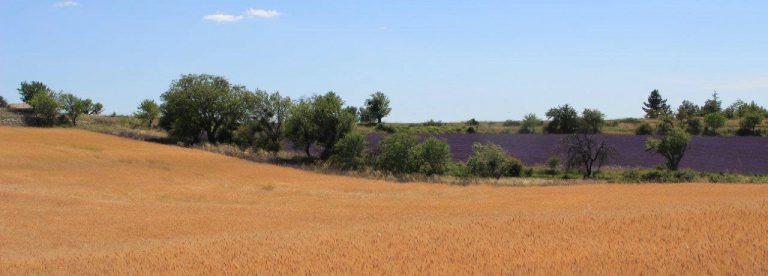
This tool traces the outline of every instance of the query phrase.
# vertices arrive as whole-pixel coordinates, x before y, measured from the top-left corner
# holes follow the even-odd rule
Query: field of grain
[[[56,129],[0,128],[0,274],[308,274],[448,274],[561,273],[566,272],[612,274],[768,274],[768,185],[691,184],[677,185],[588,185],[548,187],[498,187],[479,185],[466,187],[418,183],[405,184],[316,174],[289,168],[253,163],[195,150],[136,141],[82,131]]]

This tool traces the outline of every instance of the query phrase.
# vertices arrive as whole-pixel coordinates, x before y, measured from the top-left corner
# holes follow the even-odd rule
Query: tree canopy
[[[643,110],[646,112],[646,118],[657,118],[661,115],[670,112],[670,107],[667,103],[667,100],[663,98],[658,90],[652,90],[647,100],[644,104]]]
[[[369,120],[371,119],[375,119],[377,123],[381,123],[383,118],[387,116],[392,110],[390,106],[390,100],[384,93],[380,92],[376,92],[371,94],[370,98],[365,101],[365,119]]]

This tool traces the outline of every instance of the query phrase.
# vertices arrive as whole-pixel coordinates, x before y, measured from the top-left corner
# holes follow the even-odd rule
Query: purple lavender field
[[[764,137],[693,137],[691,144],[680,167],[709,172],[731,172],[753,174],[768,174],[768,138]],[[520,159],[527,165],[543,165],[547,158],[557,154],[557,150],[560,140],[565,136],[561,135],[492,134],[447,134],[434,136],[446,140],[450,144],[454,160],[465,161],[472,153],[471,145],[476,142],[492,142],[500,145],[511,154]],[[648,136],[624,135],[599,135],[597,139],[604,139],[610,145],[616,148],[618,153],[610,165],[614,167],[643,168],[653,168],[663,163],[663,158],[653,153],[645,151],[645,142]],[[368,139],[373,148],[381,139],[380,135],[370,135]]]

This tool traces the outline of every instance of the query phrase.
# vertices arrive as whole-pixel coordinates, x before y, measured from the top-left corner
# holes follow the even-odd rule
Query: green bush
[[[470,126],[466,129],[466,133],[471,134],[473,134],[477,132],[478,131],[474,128],[476,127]]]
[[[547,162],[548,169],[546,170],[546,174],[553,175],[555,175],[559,173],[558,167],[559,168],[561,161],[561,159],[557,156],[551,156],[551,157],[547,159],[546,164]]]
[[[740,120],[740,127],[738,131],[737,130],[737,135],[744,136],[760,136],[760,131],[756,128],[759,127],[764,119],[764,114],[756,112],[751,112],[744,115]]]
[[[357,132],[353,132],[346,135],[338,141],[334,147],[333,153],[330,160],[333,165],[341,169],[359,169],[365,165],[365,160],[364,153],[367,147],[368,142],[365,136]]]
[[[700,119],[696,118],[692,118],[687,121],[687,123],[686,132],[687,132],[692,135],[697,135],[701,134],[701,128],[702,130],[701,124],[702,124]]]
[[[382,123],[378,123],[375,128],[377,130],[382,131],[388,133],[395,133],[396,131],[396,129],[390,126],[386,125]]]
[[[652,170],[644,171],[631,169],[623,172],[621,176],[621,182],[636,183],[672,183],[693,182],[698,180],[699,174],[692,170],[668,171],[670,170]]]
[[[484,144],[476,143],[473,146],[474,153],[467,162],[468,171],[472,174],[481,177],[490,177],[497,178],[505,177],[520,176],[523,167],[521,161],[511,156],[502,148],[498,145],[491,143]]]
[[[412,158],[412,152],[417,144],[417,138],[411,135],[402,133],[398,133],[384,138],[379,142],[378,149],[378,155],[375,159],[374,165],[379,170],[396,174],[404,174],[416,172],[417,168],[414,166]]]
[[[704,122],[705,126],[704,133],[706,135],[714,136],[719,134],[718,129],[724,127],[726,122],[726,118],[723,114],[718,112],[707,114],[704,118]]]
[[[450,146],[443,140],[432,137],[430,137],[420,144],[414,147],[411,157],[419,172],[429,176],[434,175],[440,175],[445,173],[451,160]]]
[[[48,91],[44,91],[39,93],[34,94],[29,102],[33,109],[33,113],[40,119],[40,123],[44,125],[52,125],[56,123],[56,120],[59,115],[60,104],[57,99],[56,95],[52,92]]]
[[[647,123],[643,123],[635,130],[635,134],[638,135],[651,135],[653,132],[653,128]]]
[[[669,134],[661,139],[651,138],[646,141],[646,146],[647,150],[654,151],[666,159],[666,168],[673,171],[677,170],[681,161],[687,150],[691,139],[690,135],[679,128],[673,128],[669,133]]]

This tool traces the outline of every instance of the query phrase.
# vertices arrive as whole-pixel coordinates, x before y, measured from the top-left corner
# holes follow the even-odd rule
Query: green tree
[[[585,109],[582,113],[582,119],[581,117],[583,131],[590,133],[602,133],[602,128],[605,122],[605,115],[597,109]]]
[[[333,154],[330,159],[331,163],[335,166],[342,169],[359,169],[365,165],[365,160],[364,153],[367,148],[368,142],[365,136],[356,132],[350,132],[338,141],[334,147]]]
[[[646,142],[647,151],[654,151],[662,156],[666,159],[666,168],[675,172],[679,167],[679,165],[687,150],[691,139],[689,134],[684,131],[680,128],[674,128],[664,137],[660,139],[654,138],[649,138]]]
[[[678,108],[676,115],[676,119],[682,124],[686,123],[689,120],[695,117],[700,111],[700,107],[693,103],[685,99]]]
[[[726,117],[720,112],[711,113],[707,114],[704,118],[704,122],[705,126],[704,133],[706,135],[714,136],[719,134],[718,129],[722,128],[726,123]]]
[[[173,81],[169,89],[160,96],[162,100],[160,125],[167,130],[171,136],[188,143],[197,143],[201,134],[205,134],[209,142],[218,143],[238,127],[246,118],[246,110],[249,103],[247,90],[242,86],[233,86],[224,77],[202,74],[182,75],[180,79]]]
[[[161,111],[160,107],[154,100],[150,99],[144,99],[140,104],[137,111],[133,115],[140,120],[150,128],[154,128],[154,123],[160,116]]]
[[[577,129],[579,125],[579,120],[578,113],[570,105],[566,104],[565,105],[550,109],[546,114],[547,117],[550,121],[545,130],[549,133],[559,134],[568,133],[574,133]]]
[[[43,91],[43,92],[34,94],[34,96],[29,100],[29,104],[32,106],[33,112],[36,116],[42,120],[43,124],[50,125],[55,123],[56,119],[59,115],[60,104],[55,94],[51,91]]]
[[[760,112],[752,112],[743,115],[740,120],[740,127],[737,134],[742,136],[755,135],[760,135],[760,133],[757,129],[765,118],[764,114]]]
[[[521,123],[521,127],[519,131],[519,133],[536,133],[536,129],[543,124],[543,121],[536,116],[535,114],[531,113],[525,115]],[[505,122],[505,125],[507,125],[507,122]]]
[[[292,105],[292,100],[288,97],[281,96],[279,92],[269,93],[257,89],[253,94],[253,103],[249,105],[248,113],[250,120],[248,127],[254,128],[253,133],[257,134],[255,145],[256,147],[270,151],[276,152],[280,150],[282,141],[285,136],[283,126],[288,117],[289,111]]]
[[[4,108],[8,106],[8,103],[4,97],[0,96],[0,108]]]
[[[20,88],[16,89],[19,91],[22,101],[31,105],[31,101],[34,96],[39,93],[44,92],[52,92],[52,90],[43,83],[38,81],[26,82],[27,81],[20,83]]]
[[[504,177],[520,176],[522,169],[522,162],[508,154],[501,146],[491,143],[480,144],[482,143],[476,143],[472,145],[474,153],[467,162],[467,168],[471,174],[481,177],[492,177],[497,179]]]
[[[650,94],[647,100],[644,104],[643,110],[646,112],[646,118],[656,118],[662,114],[670,112],[670,107],[667,103],[667,100],[662,98],[662,97],[658,90],[654,89]]]
[[[378,155],[375,160],[374,165],[379,170],[396,174],[404,174],[416,172],[419,168],[414,165],[413,156],[413,151],[417,144],[417,138],[411,135],[403,133],[400,133],[385,137],[378,143]]]
[[[285,128],[286,136],[293,142],[296,147],[303,147],[308,157],[312,157],[309,150],[311,146],[316,145],[321,149],[320,159],[327,159],[332,153],[335,143],[351,131],[356,120],[355,115],[344,110],[344,101],[333,92],[329,92],[323,95],[316,95],[308,99],[302,99],[290,109],[288,117],[285,123]]]
[[[83,114],[87,114],[89,106],[86,101],[79,98],[72,94],[66,93],[62,93],[59,97],[60,106],[64,113],[70,120],[73,126],[77,126],[77,119]]]
[[[415,146],[411,157],[419,172],[428,176],[444,174],[447,170],[451,160],[451,156],[450,147],[446,141],[431,137],[423,142]]]
[[[714,92],[711,99],[706,100],[704,105],[702,106],[701,111],[701,115],[705,116],[709,114],[722,112],[720,111],[722,111],[721,105],[722,107],[722,102],[719,98],[717,92]]]
[[[98,115],[102,113],[104,108],[102,104],[97,102],[98,103],[93,103],[93,104],[88,106],[90,106],[88,113],[90,115]],[[90,101],[90,99],[87,100]]]
[[[391,111],[390,104],[390,100],[383,92],[377,92],[372,94],[370,99],[367,99],[365,102],[366,111],[367,111],[366,115],[371,119],[375,119],[378,124],[382,123],[382,119],[388,115]]]

